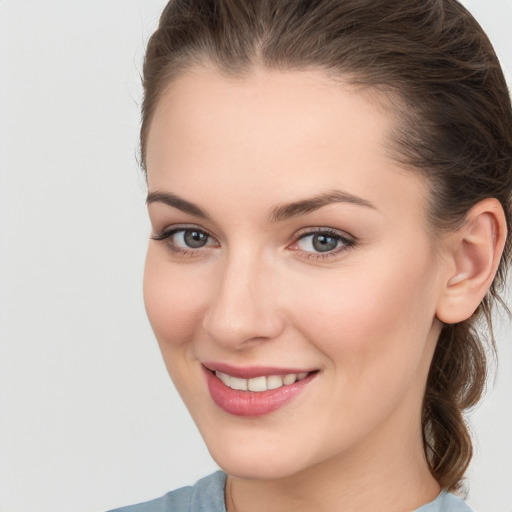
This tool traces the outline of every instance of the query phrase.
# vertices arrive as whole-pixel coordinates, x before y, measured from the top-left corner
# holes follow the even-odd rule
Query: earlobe
[[[457,323],[467,319],[475,312],[491,285],[499,265],[506,238],[506,221],[503,209],[498,200],[491,198],[477,203],[470,211],[463,226],[449,236],[447,261],[446,262],[447,274],[436,312],[437,318],[444,323],[449,324]]]

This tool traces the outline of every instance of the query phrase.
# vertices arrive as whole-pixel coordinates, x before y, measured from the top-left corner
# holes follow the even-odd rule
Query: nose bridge
[[[248,250],[229,253],[219,264],[221,268],[219,275],[218,288],[214,291],[209,305],[203,319],[203,328],[216,342],[236,348],[248,341],[259,339],[268,339],[276,337],[283,328],[283,322],[276,301],[276,294],[272,292],[273,284],[272,271],[262,256]]]

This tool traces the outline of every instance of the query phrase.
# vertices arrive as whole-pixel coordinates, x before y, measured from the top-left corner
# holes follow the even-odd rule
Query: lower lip
[[[310,373],[306,378],[289,385],[284,385],[279,388],[260,392],[256,392],[235,390],[225,385],[212,371],[205,369],[208,387],[212,398],[215,404],[227,413],[238,416],[253,417],[269,414],[281,408],[298,396],[315,377],[317,373]]]

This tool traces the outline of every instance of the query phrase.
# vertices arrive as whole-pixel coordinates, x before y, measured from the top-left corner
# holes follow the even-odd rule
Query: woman
[[[300,511],[304,510],[467,511],[468,507],[456,496],[473,451],[462,413],[479,400],[485,380],[485,347],[476,326],[481,318],[488,321],[509,259],[512,180],[512,113],[507,87],[491,44],[472,16],[455,0],[434,1],[376,0],[177,0],[169,2],[149,43],[145,63],[141,155],[148,182],[148,208],[152,226],[145,273],[145,306],[170,374],[221,471],[153,502],[122,509],[132,511]]]

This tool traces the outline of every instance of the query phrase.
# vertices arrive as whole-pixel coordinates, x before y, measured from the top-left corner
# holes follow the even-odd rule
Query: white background
[[[0,0],[0,483],[0,512],[91,512],[150,499],[182,485],[189,484],[216,468],[168,378],[143,309],[141,288],[144,253],[149,230],[144,207],[145,185],[136,163],[140,92],[139,75],[144,45],[165,2],[161,0]],[[512,512],[512,355],[511,324],[504,318],[499,331],[500,368],[494,390],[473,416],[477,453],[470,472],[470,503],[481,512]],[[495,43],[510,80],[512,69],[512,2],[508,0],[469,0],[464,3],[474,12]]]

